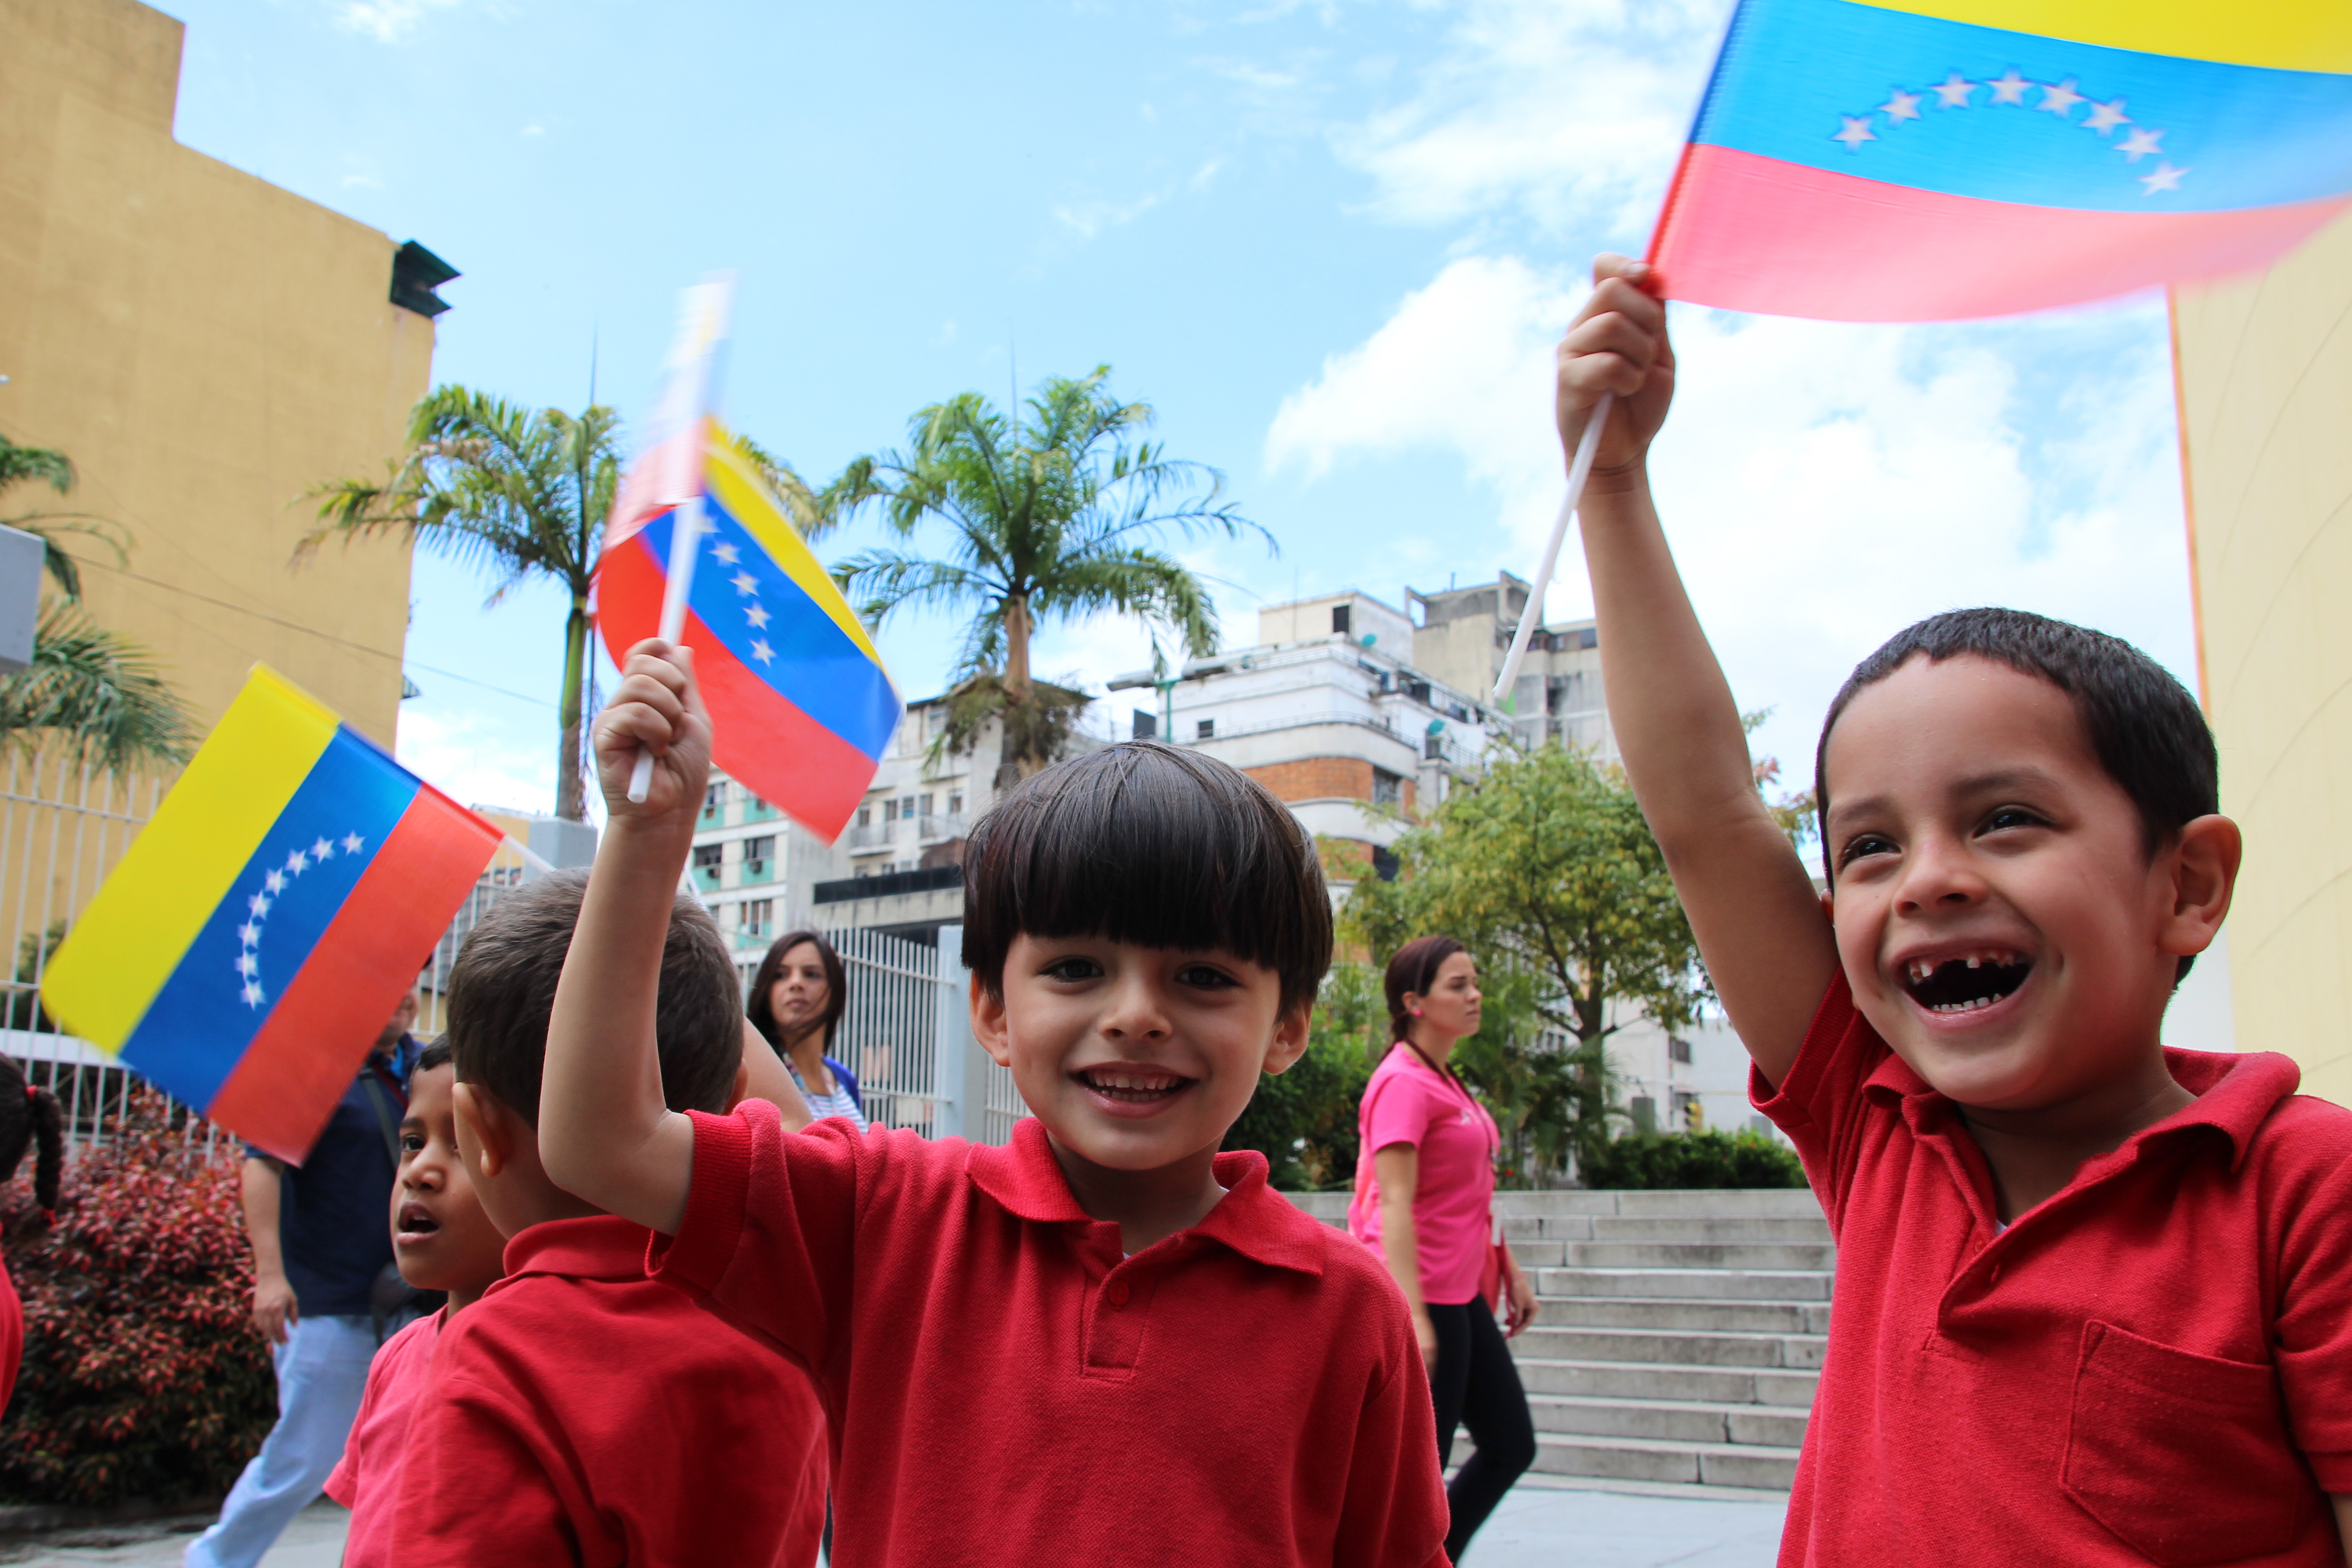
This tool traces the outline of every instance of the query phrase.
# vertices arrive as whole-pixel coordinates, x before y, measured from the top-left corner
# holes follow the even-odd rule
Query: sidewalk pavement
[[[1466,1568],[1772,1568],[1786,1504],[1779,1500],[1718,1500],[1679,1495],[1628,1495],[1615,1492],[1523,1488],[1509,1493],[1465,1555]],[[180,1564],[190,1539],[207,1519],[182,1521],[175,1533],[162,1525],[75,1532],[16,1542],[0,1542],[0,1563],[49,1568],[89,1563],[135,1564],[153,1568]],[[263,1561],[262,1568],[335,1568],[341,1558],[347,1514],[323,1500],[303,1512]]]

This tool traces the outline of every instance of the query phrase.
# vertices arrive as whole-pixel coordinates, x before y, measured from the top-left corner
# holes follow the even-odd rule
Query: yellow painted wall
[[[207,729],[257,659],[270,662],[388,747],[397,721],[409,574],[407,548],[389,543],[329,550],[297,570],[289,562],[312,509],[290,503],[308,485],[342,476],[378,473],[399,450],[407,411],[428,387],[433,323],[388,301],[394,242],[383,234],[175,143],[172,133],[183,25],[133,0],[0,0],[0,430],[18,442],[65,449],[81,474],[69,499],[20,486],[0,500],[0,516],[50,507],[91,511],[123,526],[131,541],[127,570],[84,544],[86,595],[97,620],[149,646]]]
[[[2282,1050],[2303,1065],[2305,1089],[2352,1105],[2352,219],[2339,222],[2264,274],[2175,290],[2173,312],[2205,702],[2220,740],[2223,808],[2245,827],[2248,852],[2229,928],[2235,1035],[2240,1048]]]

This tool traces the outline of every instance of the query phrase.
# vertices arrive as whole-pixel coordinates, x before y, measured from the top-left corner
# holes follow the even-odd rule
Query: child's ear
[[[1311,998],[1284,1010],[1277,1019],[1273,1038],[1265,1059],[1263,1071],[1270,1076],[1286,1071],[1304,1055],[1309,1043],[1313,1003]]]
[[[2227,915],[2242,853],[2242,837],[2236,824],[2225,816],[2207,815],[2185,824],[2169,856],[2170,900],[2159,938],[2159,947],[2168,953],[2185,957],[2203,952],[2212,942]]]
[[[468,1163],[486,1177],[497,1177],[511,1161],[513,1152],[512,1131],[505,1125],[502,1114],[505,1108],[487,1097],[478,1096],[473,1086],[458,1082],[452,1089],[453,1111],[461,1155],[471,1154]]]
[[[975,1037],[993,1061],[1002,1066],[1010,1067],[1010,1045],[1006,1005],[1002,994],[988,988],[981,976],[976,973],[971,979],[970,1005],[971,1024]]]

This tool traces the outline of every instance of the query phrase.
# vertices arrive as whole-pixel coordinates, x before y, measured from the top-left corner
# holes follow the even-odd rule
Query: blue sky
[[[181,0],[187,33],[177,130],[183,142],[441,254],[466,275],[445,289],[435,375],[531,403],[579,406],[590,387],[634,416],[648,399],[679,286],[722,266],[740,274],[726,414],[814,480],[899,437],[914,408],[970,388],[988,394],[1109,363],[1116,391],[1154,403],[1171,450],[1224,470],[1230,494],[1281,542],[1187,550],[1214,578],[1229,638],[1252,641],[1255,605],[1351,585],[1380,595],[1530,570],[1557,498],[1545,365],[1594,249],[1640,247],[1721,23],[1720,0],[1484,0],[952,5],[874,0],[856,6],[546,0]],[[1744,706],[1775,708],[1763,747],[1799,759],[1844,668],[1911,617],[1962,602],[2013,602],[2116,630],[2194,679],[2162,304],[2143,300],[2050,317],[1941,328],[1839,327],[1677,309],[1684,394],[1654,458],[1666,520]],[[551,795],[561,606],[541,595],[481,610],[482,584],[446,563],[419,558],[402,754],[465,799],[542,808]],[[1055,628],[1036,650],[1040,671],[1094,681],[1148,657],[1132,626]],[[955,628],[912,618],[882,629],[885,657],[909,696],[939,689]],[[1572,555],[1549,602],[1555,615],[1582,614],[1590,599]],[[865,541],[856,531],[820,546],[828,560]]]

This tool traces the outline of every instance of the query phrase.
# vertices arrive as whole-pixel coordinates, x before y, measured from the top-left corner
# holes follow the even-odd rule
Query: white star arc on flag
[[[2161,161],[2163,131],[2139,128],[2125,111],[2127,100],[2120,96],[2101,103],[2079,90],[2078,78],[2069,77],[2055,83],[2036,83],[2011,66],[2000,77],[1973,82],[1955,68],[1943,82],[1928,84],[1939,110],[1972,108],[1972,93],[1979,87],[1990,89],[1992,104],[2026,107],[2025,92],[2039,86],[2042,98],[2032,107],[2055,114],[2062,121],[2091,131],[2105,142],[2117,128],[2131,128],[2112,146],[2127,163],[2136,163],[2147,155],[2159,155],[2159,167],[2152,174],[2136,176],[2147,195],[2177,190],[2189,169]],[[1889,130],[1907,120],[1924,120],[1920,107],[1927,96],[1896,85],[1886,101],[1859,115],[1840,114],[1841,129],[1830,138],[1843,144],[1849,155],[1860,153],[1864,142],[1881,140],[1874,126],[1874,115],[1885,115]],[[2073,109],[2086,102],[2091,108],[2084,121],[2073,121]]]
[[[1945,82],[1934,84],[1933,89],[1938,96],[1938,110],[1969,109],[1972,93],[1980,84],[1966,79],[1955,69]]]
[[[763,665],[772,661],[774,656],[773,649],[764,638],[755,638],[751,645],[751,651],[753,657]]]
[[[2071,121],[2071,112],[2074,107],[2086,100],[2076,89],[2076,79],[2069,77],[2065,81],[2056,84],[2045,84],[2042,89],[2042,98],[2035,107],[2039,110],[2050,112]]]
[[[2126,102],[2125,99],[2118,98],[2107,103],[2093,103],[2090,114],[2081,124],[2084,129],[2093,131],[2104,139],[2116,127],[2131,124],[2129,118],[2123,113]]]
[[[1921,95],[1910,93],[1897,87],[1886,103],[1878,106],[1878,110],[1887,116],[1890,125],[1899,123],[1903,121],[1922,118],[1918,106],[1922,100]]]
[[[2161,159],[2156,170],[2147,174],[2137,177],[2148,195],[2179,190],[2180,179],[2189,171],[2185,167],[2177,167]]]
[[[722,564],[734,565],[738,563],[740,557],[739,546],[722,540],[713,544],[711,552],[713,558]]]
[[[2023,106],[2025,90],[2034,84],[2011,67],[2002,78],[1988,79],[1984,84],[1993,91],[1991,102],[1996,105]]]
[[[2161,154],[2160,142],[2166,132],[2161,130],[2135,129],[2127,133],[2116,149],[2127,162],[2136,163],[2144,155]]]
[[[322,835],[307,847],[291,850],[281,868],[274,868],[262,874],[263,891],[254,893],[246,900],[250,918],[236,928],[241,948],[233,964],[240,979],[238,996],[250,1009],[259,1009],[268,999],[258,980],[258,952],[274,895],[282,895],[290,883],[316,864],[322,864],[336,853],[337,842]],[[357,855],[366,840],[354,831],[344,836],[340,842],[344,855]]]
[[[1863,142],[1878,139],[1869,126],[1868,117],[1840,115],[1843,129],[1831,139],[1844,142],[1850,153],[1858,152]]]

